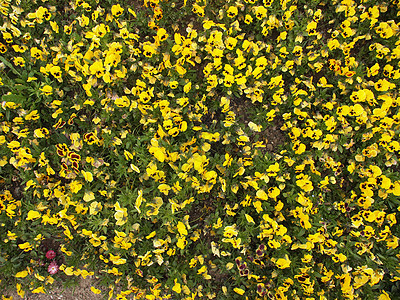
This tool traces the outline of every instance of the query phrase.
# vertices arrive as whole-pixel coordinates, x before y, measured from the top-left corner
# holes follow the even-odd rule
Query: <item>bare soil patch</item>
[[[89,276],[85,279],[81,279],[78,286],[70,287],[55,286],[45,294],[34,294],[26,291],[25,297],[21,298],[15,291],[4,291],[2,296],[9,297],[13,297],[8,299],[16,300],[20,299],[27,300],[99,300],[104,299],[105,293],[99,294],[94,294],[89,288],[94,284],[95,280],[94,278]]]

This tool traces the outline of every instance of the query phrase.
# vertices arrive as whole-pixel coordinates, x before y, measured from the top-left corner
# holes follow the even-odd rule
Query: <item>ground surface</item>
[[[69,300],[97,300],[104,299],[102,295],[97,295],[91,292],[90,287],[94,279],[88,278],[81,280],[79,286],[66,288],[60,287],[55,287],[46,294],[34,294],[30,293],[25,295],[24,300]],[[14,291],[12,292],[6,292],[4,296],[12,297],[12,300],[17,300],[22,298]]]

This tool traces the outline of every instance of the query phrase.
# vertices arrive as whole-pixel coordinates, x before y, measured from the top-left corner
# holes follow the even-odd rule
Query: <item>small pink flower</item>
[[[49,250],[48,252],[47,250],[46,257],[47,259],[51,260],[51,259],[55,258],[56,254],[53,250]]]
[[[53,263],[52,261],[48,267],[48,272],[52,275],[56,274],[58,272],[59,268],[56,262],[54,260]]]

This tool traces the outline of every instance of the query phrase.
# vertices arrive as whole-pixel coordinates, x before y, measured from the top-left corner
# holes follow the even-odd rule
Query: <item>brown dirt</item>
[[[277,153],[279,149],[279,146],[287,142],[285,133],[280,129],[284,123],[282,119],[277,117],[272,121],[270,126],[259,133],[254,131],[253,134],[249,136],[252,143],[257,140],[266,142],[266,147],[265,151],[272,153]],[[240,98],[234,97],[231,102],[231,106],[232,110],[236,115],[239,124],[247,124],[253,119],[249,113],[251,110],[253,105],[250,100],[244,96]]]
[[[9,297],[13,297],[8,299],[16,300],[20,299],[27,300],[98,300],[103,299],[107,292],[103,292],[97,295],[93,293],[89,288],[94,284],[95,280],[94,278],[89,276],[85,279],[80,280],[79,286],[74,287],[64,288],[60,286],[56,286],[51,290],[48,291],[47,294],[34,294],[27,292],[26,293],[24,298],[22,298],[14,291],[10,292],[4,291],[2,296]]]
[[[285,134],[281,131],[280,127],[283,125],[281,121],[277,120],[275,122],[274,120],[274,125],[266,129],[263,133],[266,139],[267,143],[267,151],[274,153],[278,151],[278,147],[286,142],[286,138]]]

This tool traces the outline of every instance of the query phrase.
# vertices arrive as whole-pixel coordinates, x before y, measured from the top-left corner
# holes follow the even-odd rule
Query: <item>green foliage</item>
[[[341,299],[389,299],[399,293],[399,229],[397,225],[400,203],[399,150],[400,98],[398,87],[400,78],[399,1],[242,1],[82,1],[27,1],[1,2],[0,77],[1,102],[0,116],[0,286],[15,289],[22,298],[27,293],[45,293],[57,282],[68,288],[89,275],[95,279],[90,292],[118,299]]]

